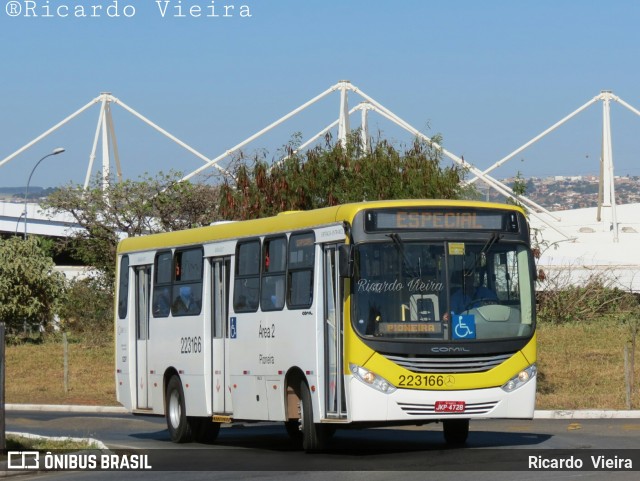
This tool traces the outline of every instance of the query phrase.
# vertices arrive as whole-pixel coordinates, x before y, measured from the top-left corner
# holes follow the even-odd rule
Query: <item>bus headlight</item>
[[[354,377],[366,384],[383,393],[389,394],[393,392],[397,389],[385,379],[375,373],[355,364],[350,364],[350,370]]]
[[[517,389],[523,385],[536,376],[537,368],[535,364],[532,365],[521,371],[502,386],[502,389],[507,392],[511,392]]]

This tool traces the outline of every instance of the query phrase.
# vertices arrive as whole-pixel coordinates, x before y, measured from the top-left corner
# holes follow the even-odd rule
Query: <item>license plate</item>
[[[465,401],[436,401],[435,406],[435,412],[460,413],[465,411]]]

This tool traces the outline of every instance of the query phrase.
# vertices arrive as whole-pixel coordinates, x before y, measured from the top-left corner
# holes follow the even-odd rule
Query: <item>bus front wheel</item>
[[[325,447],[327,436],[323,425],[318,423],[314,423],[311,396],[308,385],[303,381],[300,386],[300,393],[301,397],[300,404],[300,412],[302,436],[302,447],[307,452],[315,452],[322,451]]]
[[[188,418],[186,414],[185,399],[181,382],[179,377],[175,375],[170,378],[167,385],[166,392],[166,417],[169,433],[172,441],[176,443],[184,443],[191,442],[194,436],[194,432],[199,427],[198,418]]]
[[[460,445],[465,444],[469,433],[469,419],[451,419],[443,421],[443,432],[446,443],[452,445]]]
[[[285,421],[284,425],[287,432],[289,436],[294,442],[298,443],[302,441],[302,435],[301,424],[298,419],[291,420]]]

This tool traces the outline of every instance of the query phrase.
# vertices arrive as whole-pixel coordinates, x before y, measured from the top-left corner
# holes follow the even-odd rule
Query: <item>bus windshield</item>
[[[359,244],[355,251],[355,266],[352,295],[353,321],[355,330],[362,336],[389,339],[467,341],[531,337],[534,326],[534,303],[530,267],[530,252],[524,244],[503,242],[495,234],[482,242],[426,242],[405,241],[397,234],[388,234],[389,242]]]

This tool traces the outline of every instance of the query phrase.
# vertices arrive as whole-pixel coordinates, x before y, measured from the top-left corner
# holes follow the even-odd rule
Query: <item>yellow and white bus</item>
[[[527,221],[521,209],[510,205],[463,201],[401,200],[356,203],[302,212],[288,212],[270,218],[217,224],[189,230],[125,239],[119,245],[115,318],[117,399],[131,412],[164,415],[174,442],[210,441],[216,438],[221,423],[250,420],[282,421],[290,435],[308,451],[321,450],[336,428],[441,423],[448,443],[465,443],[471,418],[533,418],[536,386],[536,359],[534,267]]]

